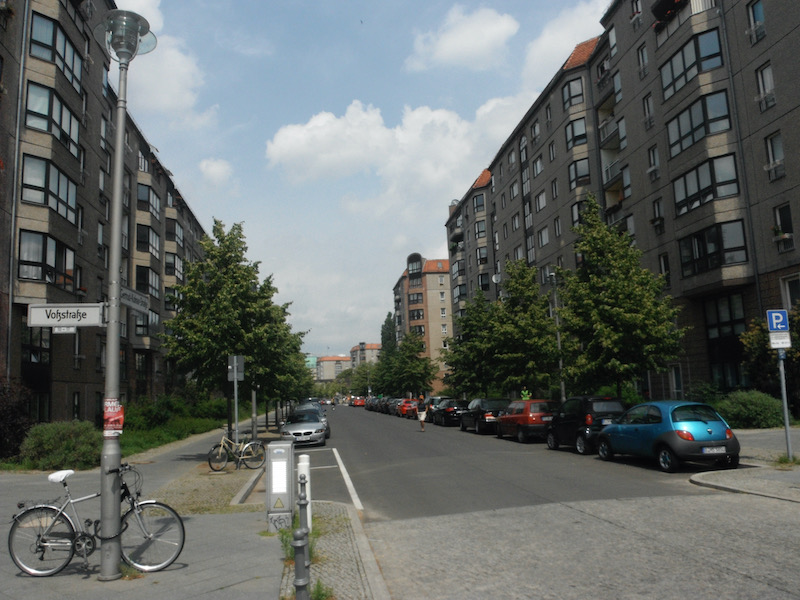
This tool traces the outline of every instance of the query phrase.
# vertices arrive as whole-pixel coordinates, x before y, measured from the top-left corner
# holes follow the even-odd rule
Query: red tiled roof
[[[492,176],[490,171],[488,169],[484,169],[483,171],[476,180],[473,185],[473,189],[477,189],[479,188],[486,187],[491,181]]]
[[[563,66],[563,70],[566,70],[583,65],[587,62],[595,48],[600,38],[599,36],[583,42],[577,45]]]
[[[426,259],[423,268],[423,273],[435,273],[439,272],[444,273],[449,273],[449,259]],[[441,267],[437,266],[441,263]]]

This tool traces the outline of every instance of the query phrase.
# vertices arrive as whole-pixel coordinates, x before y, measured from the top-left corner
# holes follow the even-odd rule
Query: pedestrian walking
[[[427,411],[427,406],[423,395],[420,395],[418,402],[417,409],[417,414],[420,424],[422,433],[425,431],[425,422]]]

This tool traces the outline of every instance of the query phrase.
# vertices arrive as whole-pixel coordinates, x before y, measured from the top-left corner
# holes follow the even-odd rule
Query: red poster
[[[122,433],[124,420],[124,408],[116,398],[107,398],[104,402],[104,417],[103,421],[104,425],[104,435],[118,435]]]

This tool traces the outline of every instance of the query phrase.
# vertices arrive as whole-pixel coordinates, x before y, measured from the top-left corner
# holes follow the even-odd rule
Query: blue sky
[[[132,61],[128,81],[128,109],[173,176],[182,194],[209,234],[215,217],[227,226],[242,222],[251,260],[260,262],[261,279],[272,274],[280,303],[290,302],[292,329],[307,332],[303,350],[315,355],[344,354],[361,341],[380,342],[380,327],[393,306],[392,288],[402,274],[407,256],[415,251],[430,259],[447,257],[445,225],[451,200],[461,198],[577,44],[602,32],[599,21],[610,0],[510,0],[491,2],[420,0],[301,0],[284,2],[257,0],[116,0],[119,8],[136,11],[147,19],[159,42],[155,50]]]

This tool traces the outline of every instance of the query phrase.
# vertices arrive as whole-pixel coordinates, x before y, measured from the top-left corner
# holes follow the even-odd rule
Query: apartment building
[[[361,342],[357,346],[353,346],[350,350],[351,368],[356,368],[362,364],[371,363],[377,363],[380,357],[381,344],[375,343],[370,343]]]
[[[316,362],[316,371],[315,382],[322,383],[333,382],[339,374],[346,370],[351,368],[351,360],[349,356],[341,355],[336,356],[325,356],[317,357]]]
[[[93,28],[116,6],[112,0],[32,0],[28,2],[0,3],[0,242],[7,257],[0,268],[1,354],[6,378],[21,381],[35,393],[30,414],[40,421],[75,419],[95,421],[101,418],[105,375],[105,327],[82,327],[63,333],[52,327],[28,327],[28,305],[107,302],[114,134],[117,97],[108,80],[110,58],[93,36]],[[202,256],[199,243],[205,233],[152,146],[130,117],[126,121],[123,182],[122,285],[146,296],[146,307],[121,306],[120,401],[163,394],[175,383],[175,373],[161,349],[161,337],[175,308],[169,301],[175,286],[183,282],[185,264]]]
[[[590,192],[600,200],[607,222],[628,234],[643,253],[643,266],[666,277],[668,292],[682,308],[679,325],[691,327],[684,341],[685,355],[664,374],[648,374],[641,386],[654,397],[681,398],[695,382],[715,383],[726,389],[747,384],[741,369],[742,349],[738,337],[751,319],[764,319],[766,309],[791,308],[800,298],[800,264],[793,234],[800,207],[795,199],[800,175],[790,164],[799,160],[792,150],[800,141],[797,65],[792,56],[800,47],[800,14],[791,3],[766,0],[614,0],[602,18],[603,35],[578,45],[511,133],[486,171],[452,207],[446,223],[451,262],[466,261],[461,291],[453,294],[453,312],[458,315],[467,300],[480,290],[494,300],[499,294],[505,261],[520,258],[537,267],[546,293],[552,266],[576,268],[573,226],[579,222],[583,201]]]
[[[447,368],[441,357],[442,349],[446,347],[447,338],[451,337],[453,324],[451,308],[450,262],[446,259],[426,259],[417,252],[407,256],[406,268],[394,287],[394,313],[396,337],[398,344],[406,333],[413,331],[421,335],[424,343],[424,352],[427,357],[438,363],[439,369],[436,380],[433,384],[433,393],[439,392],[444,388],[443,379]]]

